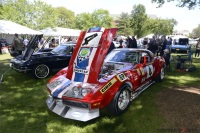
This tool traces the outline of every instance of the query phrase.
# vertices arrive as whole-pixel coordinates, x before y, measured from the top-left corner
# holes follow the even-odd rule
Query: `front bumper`
[[[49,97],[46,101],[46,103],[49,109],[53,112],[65,118],[67,118],[75,120],[84,121],[84,122],[88,121],[97,117],[99,117],[99,109],[95,109],[91,110],[87,108],[81,108],[68,105],[64,104],[61,99],[55,99],[51,96],[49,96]]]
[[[174,51],[188,51],[190,49],[188,48],[182,48],[176,47],[172,47],[171,50]]]
[[[10,67],[17,71],[21,72],[25,72],[25,74],[28,70],[29,71],[33,70],[27,67],[25,67],[20,64],[12,63],[11,61],[10,66]]]

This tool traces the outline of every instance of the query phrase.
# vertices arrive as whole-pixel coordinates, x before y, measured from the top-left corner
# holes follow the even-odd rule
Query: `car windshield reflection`
[[[115,50],[117,51],[113,51],[106,57],[105,62],[118,62],[133,63],[138,63],[139,56],[137,52],[129,51],[119,51]]]
[[[67,54],[67,55],[72,53],[73,51],[73,47],[68,45],[62,45],[62,44],[58,46],[52,50],[52,53],[57,54]]]

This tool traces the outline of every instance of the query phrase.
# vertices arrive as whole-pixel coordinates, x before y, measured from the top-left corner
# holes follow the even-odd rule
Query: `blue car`
[[[171,50],[173,52],[186,52],[187,53],[190,49],[191,48],[189,44],[189,39],[187,38],[179,38],[177,41],[175,40],[172,45]]]

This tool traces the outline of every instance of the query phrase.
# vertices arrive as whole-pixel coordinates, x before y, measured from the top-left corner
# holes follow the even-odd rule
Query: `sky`
[[[64,6],[66,8],[72,11],[76,14],[87,12],[91,13],[95,10],[99,9],[103,9],[108,10],[110,14],[121,14],[122,12],[130,14],[132,10],[134,5],[142,4],[144,5],[146,9],[146,13],[151,15],[155,15],[160,18],[166,19],[169,18],[174,18],[178,23],[176,27],[175,25],[175,30],[187,30],[191,32],[192,32],[193,29],[198,27],[198,24],[200,24],[200,7],[196,7],[195,9],[191,10],[185,7],[184,8],[178,7],[176,7],[177,2],[170,2],[165,3],[162,7],[158,8],[156,7],[159,6],[155,3],[151,3],[151,0],[41,0],[51,5],[54,7]]]

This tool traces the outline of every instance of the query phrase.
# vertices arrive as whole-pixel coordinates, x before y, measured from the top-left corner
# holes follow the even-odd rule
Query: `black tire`
[[[129,107],[131,102],[131,95],[130,86],[127,84],[126,84],[122,86],[115,95],[114,98],[109,104],[106,109],[113,115],[120,115],[126,111]]]
[[[162,82],[164,80],[165,74],[165,67],[163,66],[160,71],[158,75],[155,80],[155,81]]]
[[[50,73],[50,69],[47,65],[43,64],[40,64],[35,67],[34,68],[32,72],[33,76],[39,79],[42,79],[47,77],[47,75],[48,77]]]

